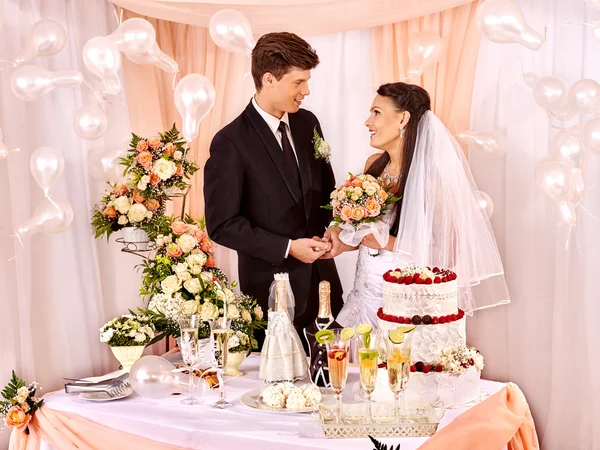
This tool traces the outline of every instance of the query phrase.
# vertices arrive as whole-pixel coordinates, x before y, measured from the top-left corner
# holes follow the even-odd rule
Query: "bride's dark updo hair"
[[[402,175],[397,196],[403,196],[409,169],[412,162],[417,136],[419,122],[424,113],[431,109],[431,104],[430,97],[427,91],[419,86],[400,82],[383,84],[377,89],[377,94],[381,96],[386,97],[393,101],[395,107],[398,112],[408,111],[410,114],[410,118],[404,129],[404,141],[402,153]],[[366,173],[375,177],[379,177],[390,161],[390,156],[386,151],[371,164]],[[395,219],[390,229],[390,234],[397,236],[401,211],[404,198],[397,203]]]

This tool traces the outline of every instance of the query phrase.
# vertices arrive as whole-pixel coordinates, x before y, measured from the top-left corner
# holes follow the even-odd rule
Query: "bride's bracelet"
[[[429,315],[419,316],[421,315],[415,315],[411,317],[395,316],[384,313],[382,307],[380,307],[377,312],[377,317],[384,321],[401,324],[426,325],[432,325],[450,323],[462,319],[465,315],[464,311],[459,308],[456,314],[441,316],[435,316],[433,317]]]

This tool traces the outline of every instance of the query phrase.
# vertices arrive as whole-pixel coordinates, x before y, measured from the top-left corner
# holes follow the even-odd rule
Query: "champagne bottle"
[[[327,281],[321,281],[319,285],[319,310],[318,315],[314,322],[304,329],[304,334],[309,346],[310,360],[309,372],[311,381],[319,386],[326,387],[330,387],[330,382],[326,347],[316,341],[315,337],[316,333],[324,329],[342,328],[334,319],[331,313],[330,296],[330,283]]]

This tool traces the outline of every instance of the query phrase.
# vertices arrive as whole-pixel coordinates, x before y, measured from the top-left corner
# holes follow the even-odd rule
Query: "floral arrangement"
[[[28,425],[36,411],[42,406],[44,400],[35,398],[36,391],[39,387],[38,383],[34,382],[28,385],[12,371],[12,377],[8,384],[1,393],[5,400],[0,402],[0,419],[4,419],[6,425],[15,429],[29,433]]]
[[[331,148],[330,144],[325,141],[320,135],[315,125],[313,132],[313,144],[315,152],[314,156],[316,160],[317,159],[324,159],[328,163],[330,163],[331,155]]]
[[[154,339],[156,330],[152,321],[152,317],[140,315],[125,315],[113,319],[104,325],[100,330],[100,341],[107,344],[112,347],[129,346],[140,346],[149,344]]]
[[[247,353],[251,350],[250,341],[248,335],[240,331],[233,331],[228,338],[228,351],[231,353]]]
[[[454,347],[443,349],[438,357],[435,364],[441,366],[443,371],[458,374],[463,373],[473,366],[480,372],[484,369],[483,357],[479,351],[473,347],[469,347],[460,345]]]
[[[397,202],[400,199],[392,195],[380,185],[376,178],[370,175],[365,174],[361,175],[356,175],[349,174],[344,185],[333,191],[330,196],[331,200],[330,204],[322,207],[333,211],[334,222],[338,224],[347,224],[351,225],[356,229],[360,224],[377,222],[389,206]]]
[[[253,337],[254,330],[264,327],[263,312],[253,298],[234,293],[235,282],[230,284],[223,272],[216,267],[213,254],[214,245],[206,233],[204,221],[187,216],[182,219],[164,216],[161,220],[157,233],[153,238],[157,249],[154,258],[142,263],[143,275],[140,293],[151,297],[146,309],[139,309],[142,313],[151,315],[158,334],[154,342],[168,336],[179,337],[179,329],[177,322],[178,317],[199,314],[203,323],[199,329],[199,338],[206,338],[211,333],[207,321],[223,315],[226,308],[228,317],[232,319],[232,329],[247,335],[252,348],[256,348],[256,341]]]
[[[197,164],[187,158],[187,151],[183,145],[187,142],[182,138],[174,123],[171,130],[149,138],[144,138],[132,133],[132,137],[127,155],[121,159],[121,163],[125,168],[124,173],[133,185],[146,197],[155,198],[164,194],[169,188],[177,188],[181,190],[186,190],[188,186],[184,179],[192,176],[199,168]]]
[[[164,213],[164,203],[167,196],[160,194],[155,197],[149,197],[134,185],[130,180],[126,179],[109,183],[110,189],[105,191],[100,203],[94,206],[92,213],[92,219],[91,223],[97,239],[105,234],[108,239],[112,233],[126,227],[132,226],[148,230],[154,227],[159,216]],[[155,195],[153,191],[148,195]]]

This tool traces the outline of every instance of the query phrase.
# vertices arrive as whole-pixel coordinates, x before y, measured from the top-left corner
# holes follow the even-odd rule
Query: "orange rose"
[[[150,176],[150,183],[151,185],[155,185],[159,183],[161,180],[159,176],[155,173],[153,171]]]
[[[160,137],[154,136],[148,139],[148,145],[152,148],[156,148],[160,147],[161,143]]]
[[[189,228],[189,225],[184,222],[180,220],[176,221],[174,221],[171,225],[171,229],[175,235],[181,235],[187,232]]]
[[[209,268],[213,268],[216,267],[216,262],[213,256],[211,255],[209,255],[206,264],[205,262],[205,267]]]
[[[351,185],[355,187],[362,187],[362,180],[358,179],[359,178],[355,178],[351,180]]]
[[[346,205],[347,206],[342,207],[340,214],[341,218],[346,222],[349,222],[351,217],[352,212],[352,208],[350,206]]]
[[[134,202],[139,203],[143,203],[146,199],[138,189],[135,189],[133,194],[133,198]]]
[[[380,190],[378,196],[379,194],[380,199],[385,202],[387,200],[388,196],[384,189]]]
[[[139,164],[148,169],[151,165],[153,157],[151,153],[147,151],[143,151],[139,153],[138,154],[136,158],[136,159]]]
[[[22,431],[26,428],[30,421],[32,417],[31,415],[27,415],[20,406],[12,406],[7,413],[5,421],[6,424],[11,427],[16,428],[20,431]]]
[[[351,213],[351,217],[350,215],[351,220],[356,221],[362,220],[365,216],[366,214],[366,210],[361,206],[357,206],[353,208],[352,207]]]
[[[371,197],[366,201],[365,206],[366,210],[369,217],[375,217],[379,215],[381,211],[381,205],[375,198]]]
[[[111,218],[111,219],[116,217],[117,213],[116,209],[112,206],[108,206],[110,207],[105,208],[103,212],[103,215],[106,217]]]
[[[158,200],[154,199],[148,199],[145,204],[146,208],[150,211],[153,212],[157,211],[160,207],[160,203]]]
[[[207,237],[205,232],[202,231],[197,228],[195,228],[190,230],[189,229],[189,233],[198,241],[196,242],[202,242],[203,239]]]
[[[122,196],[127,194],[128,193],[128,189],[126,185],[119,185],[115,187],[114,186],[112,193],[116,195],[117,196]]]
[[[176,165],[177,169],[174,175],[174,176],[178,176],[180,177],[184,175],[184,170],[182,165],[180,164],[178,164]]]
[[[174,243],[170,243],[167,247],[167,252],[168,256],[172,258],[176,258],[182,255],[183,254],[183,250],[182,249],[178,244]]]
[[[175,145],[172,143],[170,142],[165,145],[163,155],[165,157],[169,157],[173,155],[176,149]]]
[[[200,247],[203,252],[207,253],[211,252],[213,248],[212,243],[208,237],[204,237],[201,242]]]
[[[144,151],[148,149],[148,144],[146,140],[141,140],[137,142],[136,149],[140,152]]]

